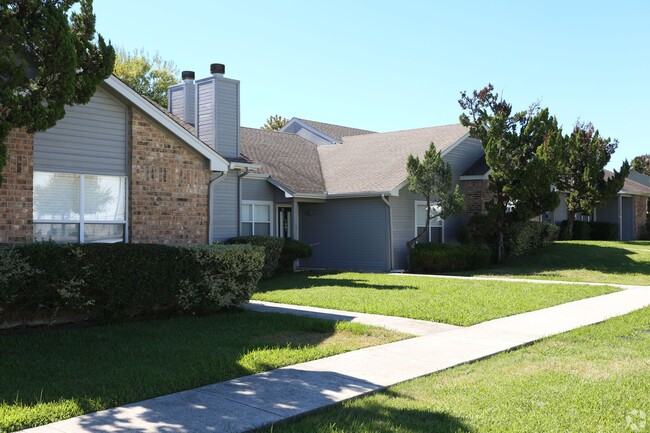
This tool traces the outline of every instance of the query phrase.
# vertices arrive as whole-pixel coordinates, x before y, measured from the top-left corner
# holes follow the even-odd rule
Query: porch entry
[[[277,209],[277,213],[278,217],[277,220],[278,224],[277,231],[278,237],[286,238],[287,239],[291,239],[292,235],[292,207],[279,206]]]

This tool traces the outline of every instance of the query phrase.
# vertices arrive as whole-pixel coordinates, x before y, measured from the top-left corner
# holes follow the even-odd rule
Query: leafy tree
[[[469,95],[462,91],[459,103],[464,112],[459,118],[463,125],[469,127],[471,136],[481,140],[487,163],[490,168],[489,187],[494,194],[492,200],[486,204],[488,211],[494,219],[496,226],[497,261],[502,261],[504,257],[504,235],[508,225],[518,221],[524,221],[556,207],[559,203],[559,195],[550,188],[556,178],[555,171],[558,145],[561,135],[555,117],[549,115],[548,108],[541,109],[538,104],[533,104],[527,111],[513,112],[511,105],[499,97],[491,84]]]
[[[641,155],[636,157],[632,160],[632,168],[636,171],[643,174],[650,176],[650,154]]]
[[[606,179],[604,168],[609,162],[618,145],[618,141],[602,137],[590,122],[586,124],[578,122],[575,126],[571,134],[563,138],[560,148],[562,156],[558,165],[559,177],[556,185],[559,190],[567,193],[567,204],[568,212],[566,237],[572,239],[576,213],[591,214],[595,208],[603,205],[614,197],[623,186],[625,179],[629,174],[630,166],[626,159],[622,165],[620,171],[614,170],[614,174]]]
[[[178,83],[179,70],[173,62],[162,59],[158,52],[151,58],[143,49],[133,51],[133,53],[129,53],[123,48],[119,48],[116,53],[116,59],[113,74],[138,93],[149,98],[163,107],[167,107],[168,99],[168,87]]]
[[[407,242],[407,247],[410,251],[417,241],[429,232],[431,220],[437,217],[445,219],[453,215],[461,213],[465,207],[464,197],[458,185],[452,189],[452,174],[450,164],[443,161],[440,152],[436,150],[433,141],[425,153],[422,162],[418,156],[409,155],[407,159],[407,167],[409,190],[424,197],[426,201],[426,226],[417,236]]]
[[[26,128],[30,133],[50,128],[65,115],[64,105],[87,103],[95,92],[97,85],[111,74],[114,62],[114,51],[111,45],[105,43],[103,38],[95,33],[95,18],[92,7],[92,0],[4,0],[0,9],[0,171],[6,165],[7,151],[5,141],[12,128]],[[77,3],[81,4],[78,12],[72,12],[70,8]]]
[[[288,123],[290,120],[279,115],[270,115],[263,126],[262,124],[261,129],[269,131],[278,131]]]

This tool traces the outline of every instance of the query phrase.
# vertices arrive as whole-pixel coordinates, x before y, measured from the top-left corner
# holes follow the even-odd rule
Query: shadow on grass
[[[278,290],[315,288],[320,287],[329,287],[338,286],[352,289],[357,288],[365,288],[379,290],[417,290],[417,287],[411,285],[385,284],[378,282],[372,284],[362,280],[345,278],[330,278],[339,274],[335,272],[324,273],[318,272],[298,272],[279,275],[271,279],[260,282],[255,292],[262,293]],[[345,272],[340,273],[345,275]]]
[[[547,247],[541,249],[530,255],[519,258],[514,258],[507,261],[500,266],[478,271],[473,273],[507,274],[512,275],[527,275],[578,269],[582,269],[615,275],[636,274],[650,274],[650,261],[635,261],[630,257],[638,253],[627,249],[610,246],[569,243],[555,243]],[[632,245],[636,247],[647,245],[650,251],[650,243],[626,242],[621,244]]]
[[[205,317],[187,317],[100,326],[55,332],[42,331],[24,335],[0,337],[0,402],[7,404],[4,408],[0,404],[0,431],[12,431],[60,419],[63,413],[76,415],[219,382],[300,361],[300,350],[306,345],[317,345],[335,333],[336,322],[285,315],[236,311]],[[27,423],[20,415],[28,412]]]

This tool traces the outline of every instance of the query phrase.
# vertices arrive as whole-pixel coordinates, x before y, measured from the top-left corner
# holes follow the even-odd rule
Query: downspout
[[[241,179],[245,176],[250,173],[250,168],[246,167],[245,171],[238,175],[238,183],[237,187],[238,193],[238,200],[237,213],[238,217],[237,226],[237,235],[241,235],[241,226],[242,198],[242,183]],[[273,227],[270,227],[270,233],[272,233]],[[269,211],[273,212],[273,208]]]
[[[208,187],[208,213],[209,217],[208,234],[208,244],[212,244],[213,234],[213,210],[212,203],[213,189],[213,185],[223,180],[227,176],[227,172],[219,172],[222,174],[210,180]]]
[[[618,213],[619,233],[619,241],[623,241],[623,225],[622,204],[622,195],[618,194]]]
[[[389,221],[389,270],[393,271],[393,265],[394,261],[393,257],[394,253],[393,248],[393,227],[392,208],[389,201],[386,198],[384,193],[382,193],[381,197],[384,202],[388,207]]]

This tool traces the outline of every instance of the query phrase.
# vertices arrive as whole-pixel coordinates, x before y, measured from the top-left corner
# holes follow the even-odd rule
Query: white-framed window
[[[437,216],[431,219],[428,233],[423,236],[419,241],[420,242],[444,243],[444,220]],[[418,236],[426,227],[426,201],[415,201],[415,236]],[[440,208],[432,205],[431,214],[435,215],[440,212]]]
[[[273,203],[268,201],[251,201],[243,200],[242,202],[241,213],[241,236],[260,235],[268,236],[272,235],[272,209]]]
[[[84,174],[41,172],[34,172],[33,186],[34,190],[33,215],[34,240],[52,240],[56,242],[91,243],[99,242],[106,243],[126,242],[127,177],[123,176],[112,176]]]

